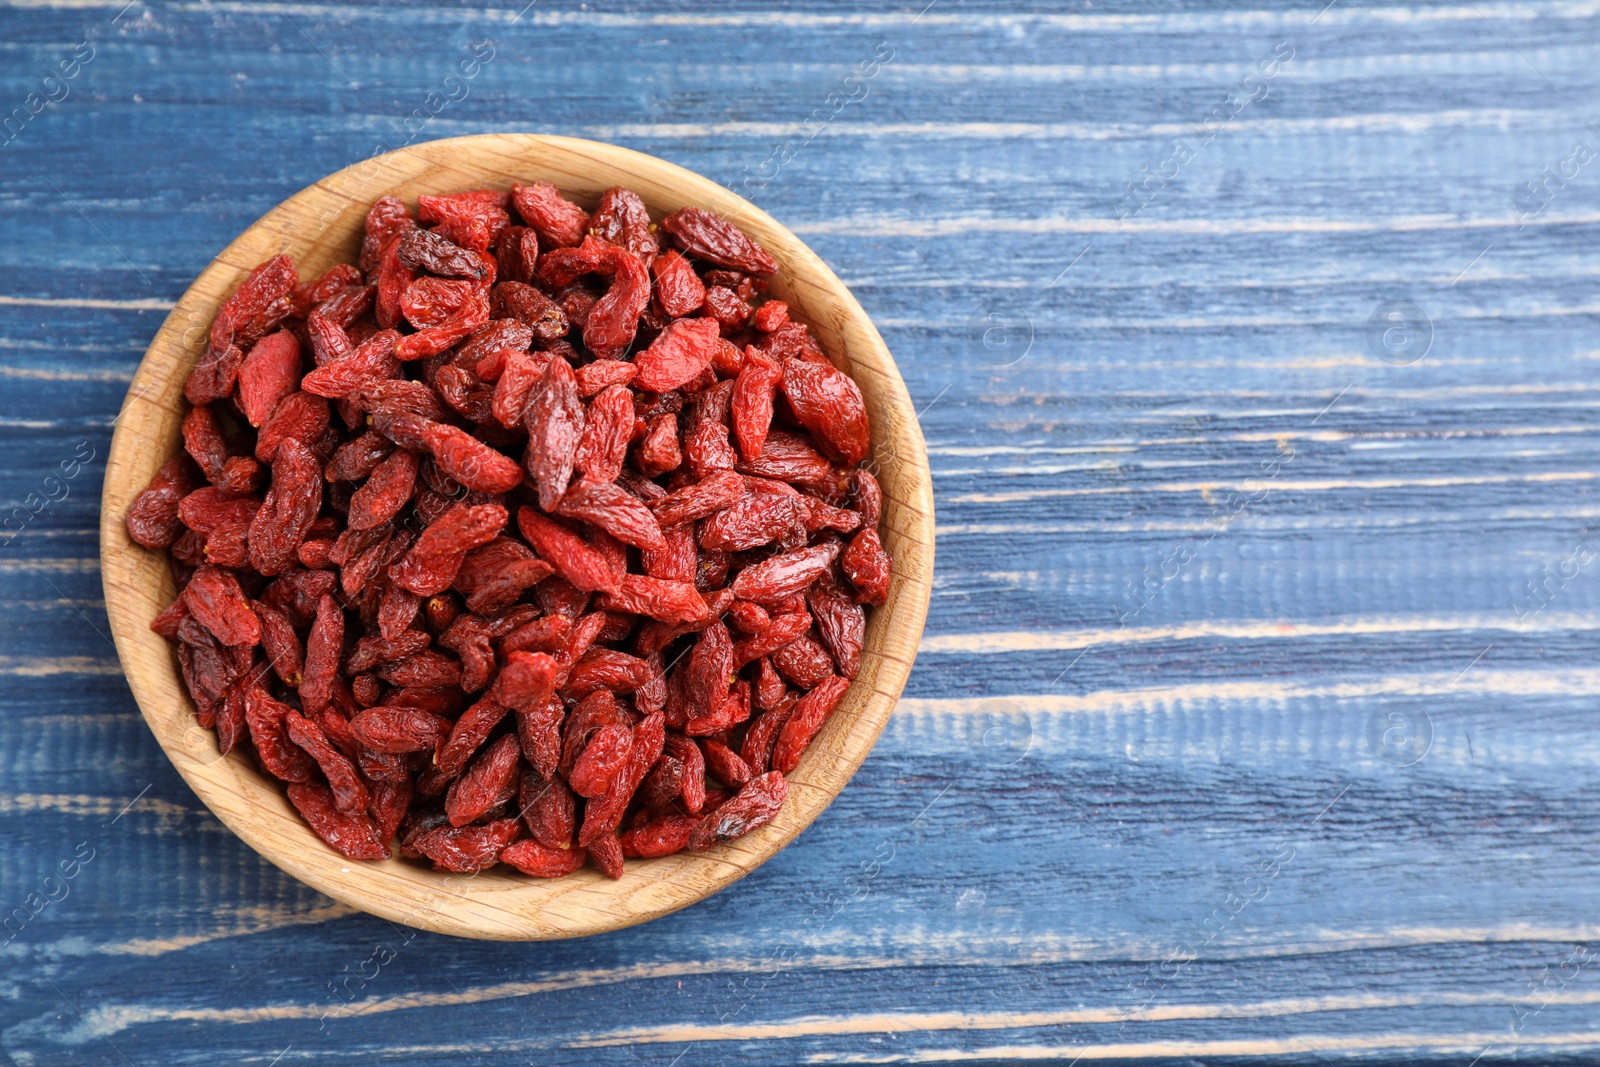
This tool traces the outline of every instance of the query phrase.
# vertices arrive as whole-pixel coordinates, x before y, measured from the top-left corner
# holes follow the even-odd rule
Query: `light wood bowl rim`
[[[418,928],[470,938],[533,940],[581,936],[610,931],[666,915],[735,882],[777,852],[815,819],[852,777],[886,724],[911,669],[925,621],[933,571],[934,525],[931,477],[915,410],[894,361],[866,313],[832,271],[793,234],[748,201],[691,171],[637,151],[586,140],[530,134],[492,134],[431,141],[369,159],[325,178],[283,202],[240,235],[197,278],[165,321],[138,368],[115,428],[102,498],[101,559],[107,613],[130,687],[150,728],[184,780],[224,824],[265,858],[294,877],[351,907]],[[306,278],[351,255],[367,204],[389,192],[414,205],[416,193],[509,186],[512,181],[547,180],[589,204],[601,189],[620,184],[639,191],[655,217],[690,203],[731,217],[770,251],[783,267],[773,287],[817,333],[829,355],[859,381],[872,416],[874,453],[885,492],[884,537],[895,561],[890,602],[870,613],[863,667],[847,696],[792,775],[789,799],[771,825],[705,853],[627,862],[624,878],[613,882],[588,869],[548,882],[497,869],[470,876],[442,874],[398,858],[375,863],[345,860],[317,839],[290,806],[282,789],[239,751],[220,757],[210,732],[198,728],[169,644],[149,629],[149,622],[175,595],[164,557],[131,543],[123,524],[128,505],[179,443],[183,384],[219,302],[253,266],[279,251],[289,252]]]

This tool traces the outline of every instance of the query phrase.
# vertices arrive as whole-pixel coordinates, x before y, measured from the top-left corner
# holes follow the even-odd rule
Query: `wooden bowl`
[[[379,156],[323,179],[278,206],[246,231],[203,271],[164,323],[138,369],[112,439],[103,498],[101,552],[107,612],[132,691],[158,741],[196,794],[225,825],[278,867],[337,900],[396,922],[452,935],[498,939],[548,939],[600,933],[659,917],[702,899],[755,869],[813,821],[854,774],[885,725],[912,666],[929,602],[934,546],[931,480],[917,417],[895,363],[867,315],[834,273],[795,236],[752,204],[702,177],[656,158],[614,146],[568,138],[511,134],[443,139]],[[732,219],[769,250],[782,267],[770,290],[812,329],[827,353],[860,384],[872,419],[874,455],[885,496],[882,532],[895,563],[889,604],[869,613],[861,670],[847,696],[791,776],[788,801],[772,824],[704,853],[628,861],[623,878],[612,882],[589,868],[561,880],[543,881],[498,868],[470,876],[443,874],[411,861],[360,862],[343,859],[315,836],[288,803],[281,784],[263,775],[242,750],[222,757],[182,687],[173,650],[148,624],[176,596],[165,557],[132,544],[123,525],[128,505],[180,443],[184,380],[201,352],[215,309],[256,264],[285,251],[306,278],[356,257],[366,210],[379,195],[395,194],[414,206],[416,196],[546,179],[587,207],[608,187],[621,185],[639,192],[656,218],[687,204],[712,209]]]

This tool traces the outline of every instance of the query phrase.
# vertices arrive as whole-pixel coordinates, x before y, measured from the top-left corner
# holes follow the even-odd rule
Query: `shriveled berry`
[[[642,352],[633,360],[638,372],[633,383],[636,388],[651,392],[664,393],[681,387],[707,370],[719,335],[717,323],[710,319],[681,319],[673,322]]]
[[[523,220],[553,247],[575,246],[582,242],[589,225],[589,215],[580,208],[563,198],[554,185],[546,182],[537,182],[530,185],[513,185],[512,201]]]
[[[441,278],[468,279],[483,279],[487,274],[487,269],[481,257],[473,252],[463,248],[435,232],[421,229],[412,229],[400,237],[397,248],[397,258],[401,264],[413,271],[426,271]]]
[[[130,538],[144,547],[153,549],[169,547],[185,527],[179,515],[181,502],[197,487],[198,480],[193,464],[187,456],[180,453],[166,461],[149,484],[135,499],[128,509],[125,524]]]
[[[503,850],[500,859],[532,877],[556,878],[570,874],[582,867],[586,861],[586,853],[584,849],[552,848],[536,840],[528,839],[514,843]]]
[[[288,798],[315,833],[339,853],[350,859],[376,860],[389,858],[389,849],[378,836],[377,829],[365,812],[350,812],[337,808],[332,791],[318,783],[292,784],[288,787]]]
[[[536,876],[559,877],[586,863],[620,878],[624,856],[658,856],[731,838],[762,824],[782,802],[783,779],[861,668],[866,611],[886,595],[891,564],[877,534],[883,491],[859,462],[871,441],[862,396],[782,300],[762,300],[775,262],[731,222],[694,207],[672,213],[658,236],[641,199],[620,187],[603,193],[592,217],[545,184],[418,197],[421,228],[398,198],[383,198],[369,211],[359,267],[339,263],[302,285],[286,256],[263,263],[221,306],[185,395],[184,449],[130,505],[126,526],[136,543],[168,549],[182,593],[151,625],[176,643],[180,672],[202,724],[225,754],[247,738],[264,771],[293,785],[293,800],[315,832],[348,856],[382,859],[398,833],[403,857],[466,873],[503,861]]]
[[[783,774],[773,770],[750,779],[734,797],[702,817],[690,836],[687,846],[694,850],[705,850],[718,843],[739,838],[768,823],[776,816],[787,795],[787,783]]]
[[[695,207],[684,207],[664,218],[661,225],[676,246],[689,256],[756,275],[767,276],[777,273],[778,265],[764,250],[732,223],[714,213]]]
[[[856,534],[840,558],[840,566],[856,590],[858,598],[864,603],[881,606],[888,600],[892,562],[882,546],[876,527],[867,527]]]
[[[233,573],[210,565],[199,567],[184,590],[183,596],[191,614],[224,645],[250,647],[259,643],[261,635],[260,623]]]
[[[799,700],[784,725],[773,748],[770,766],[776,771],[790,773],[798,763],[801,755],[820,728],[842,699],[849,687],[849,681],[836,675],[824,680]]]
[[[281,400],[297,389],[301,370],[300,343],[291,331],[281,330],[263,339],[251,348],[240,368],[238,382],[239,406],[252,426],[262,427]]]
[[[526,417],[529,439],[524,466],[538,490],[540,509],[551,512],[566,490],[572,474],[578,444],[583,428],[584,409],[577,395],[576,381],[565,359],[555,358],[549,361],[541,380],[538,395],[528,407]]]
[[[469,505],[458,504],[447,511],[425,529],[407,555],[390,569],[390,579],[398,586],[420,596],[432,596],[449,588],[469,551],[492,540],[506,524],[507,516],[504,508],[497,504]]]

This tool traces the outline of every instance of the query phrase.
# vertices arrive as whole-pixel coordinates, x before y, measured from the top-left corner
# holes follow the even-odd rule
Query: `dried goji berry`
[[[673,322],[642,352],[633,361],[637,371],[633,384],[636,388],[651,392],[664,393],[678,388],[693,380],[708,368],[718,336],[717,323],[710,319],[681,319]]]
[[[278,326],[293,310],[293,295],[299,283],[297,274],[288,256],[280,254],[257,266],[231,295],[221,305],[211,327],[209,338],[213,349],[232,343],[246,350]]]
[[[516,281],[502,281],[494,286],[491,296],[491,314],[498,319],[509,319],[517,321],[528,327],[535,338],[544,341],[553,341],[566,335],[569,329],[569,322],[562,306],[534,286]]]
[[[646,424],[646,431],[636,451],[636,461],[641,471],[648,476],[653,477],[675,469],[682,463],[682,452],[679,444],[677,418],[674,412],[664,412],[651,417]]]
[[[486,276],[487,268],[479,255],[454,243],[438,233],[421,229],[412,229],[400,237],[396,250],[398,262],[413,271],[426,271],[441,278],[466,279],[478,280]]]
[[[490,494],[507,492],[521,481],[522,469],[514,460],[460,429],[444,423],[429,423],[422,436],[440,468],[466,488]]]
[[[645,717],[634,729],[628,760],[607,791],[587,804],[579,836],[579,844],[586,847],[597,838],[614,833],[639,785],[660,755],[664,746],[665,725],[662,713],[656,712]]]
[[[297,713],[291,711],[284,714],[284,725],[289,739],[310,756],[319,766],[326,777],[337,809],[346,813],[365,813],[370,799],[366,784],[353,764],[331,743],[321,727]]]
[[[418,459],[415,453],[402,449],[395,449],[372,469],[365,483],[352,494],[348,510],[349,528],[353,530],[371,529],[389,523],[410,501],[414,492],[418,468]]]
[[[477,756],[463,775],[452,783],[447,794],[445,805],[451,826],[464,826],[476,821],[513,797],[519,777],[520,749],[515,734],[506,734]]]
[[[622,853],[628,857],[650,858],[671,855],[687,847],[692,833],[701,820],[698,814],[665,813],[630,829],[621,835]]]
[[[184,524],[180,518],[180,504],[196,487],[198,482],[194,465],[186,455],[180,453],[166,461],[149,484],[135,499],[129,508],[125,523],[130,538],[148,549],[169,547],[183,530]]]
[[[808,636],[802,635],[771,653],[769,659],[782,676],[803,690],[811,689],[834,672],[834,664],[826,650]]]
[[[582,337],[585,345],[597,357],[603,359],[620,358],[631,345],[636,335],[639,320],[649,302],[651,285],[647,270],[639,258],[624,248],[609,245],[599,257],[600,271],[612,275],[611,285],[603,296],[593,304],[582,325]]]
[[[823,643],[832,657],[838,673],[847,679],[853,679],[859,671],[865,630],[865,614],[861,606],[842,590],[830,574],[825,574],[807,589],[806,596]]]
[[[301,362],[299,341],[291,331],[281,330],[257,342],[245,357],[238,374],[238,400],[240,409],[253,427],[262,427],[281,400],[299,387]]]
[[[787,796],[787,784],[783,774],[775,770],[751,778],[734,797],[701,818],[689,837],[688,846],[695,850],[704,850],[720,842],[736,839],[770,822],[777,814]]]
[[[706,775],[707,764],[702,749],[691,739],[681,734],[669,732],[666,739],[665,750],[673,755],[683,768],[681,779],[680,794],[683,808],[690,813],[701,812],[707,798]]]
[[[319,396],[298,390],[289,394],[279,402],[258,434],[255,451],[255,460],[264,463],[271,463],[283,441],[292,437],[302,442],[315,451],[320,440],[329,428],[330,414],[327,401]],[[218,485],[236,492],[245,490],[241,485],[225,485],[223,480],[218,480]],[[231,476],[226,481],[237,482],[237,476]]]
[[[831,675],[799,699],[784,725],[773,748],[770,765],[776,771],[790,773],[798,763],[802,753],[825,721],[842,699],[849,686],[848,680]]]
[[[290,437],[280,445],[272,464],[272,485],[260,507],[250,520],[249,553],[252,566],[261,574],[271,576],[281,573],[289,566],[296,550],[320,511],[323,499],[321,464],[309,447]]]
[[[555,878],[564,876],[581,868],[586,860],[586,853],[584,849],[553,848],[533,839],[526,839],[515,843],[504,849],[500,858],[523,873],[535,877]]]
[[[586,592],[597,590],[615,591],[623,578],[606,557],[570,529],[526,506],[518,511],[518,526],[524,536],[537,552],[575,587]]]
[[[540,383],[538,394],[527,409],[526,418],[529,440],[524,464],[528,474],[537,487],[540,509],[551,512],[566,490],[572,474],[578,443],[583,427],[584,408],[577,394],[576,381],[565,359],[553,358],[548,363]]]
[[[772,275],[778,271],[778,266],[771,256],[732,223],[711,212],[696,207],[684,207],[663,218],[661,226],[671,237],[675,245],[689,256],[757,275]]]
[[[331,699],[334,680],[341,661],[345,630],[345,619],[343,611],[333,597],[325,595],[319,599],[314,622],[307,640],[303,678],[298,690],[303,706],[310,711],[316,711],[326,707]]]
[[[492,540],[505,525],[507,516],[504,508],[497,504],[468,505],[458,504],[448,510],[425,529],[405,557],[390,568],[390,577],[394,584],[420,596],[432,596],[449,588],[469,551]]]
[[[837,543],[824,543],[770,557],[741,571],[731,586],[737,597],[762,603],[774,602],[803,591],[829,568],[840,553]]]
[[[883,548],[876,527],[867,527],[856,534],[840,558],[840,566],[856,590],[858,598],[864,603],[880,606],[887,601],[889,591],[891,563],[889,556]]]
[[[574,373],[580,397],[587,399],[610,387],[628,385],[637,374],[637,368],[630,362],[615,360],[598,360],[576,369]],[[624,392],[629,398],[631,412],[631,394]]]
[[[377,268],[384,249],[393,239],[417,226],[403,202],[392,196],[383,196],[373,203],[366,216],[363,242],[358,265],[363,272],[371,272]]]
[[[763,299],[775,261],[729,221],[692,207],[672,213],[657,236],[641,199],[623,188],[605,191],[592,217],[543,184],[419,197],[421,227],[397,198],[382,198],[368,214],[359,267],[339,263],[302,285],[286,256],[262,264],[222,305],[185,391],[184,448],[131,504],[125,522],[137,544],[168,548],[181,594],[151,625],[176,643],[181,678],[224,753],[248,736],[264,771],[293,784],[292,799],[314,831],[348,856],[381,859],[398,833],[402,855],[466,873],[503,861],[538,876],[562,876],[587,862],[619,878],[625,856],[658,856],[731,838],[762,824],[782,804],[784,778],[861,668],[866,604],[883,603],[892,565],[878,535],[883,490],[859,463],[871,442],[863,398],[783,301]],[[650,344],[625,360],[640,329]]]
[[[441,826],[418,835],[412,842],[414,850],[433,861],[437,869],[459,873],[471,873],[488,868],[498,861],[505,850],[516,838],[520,829],[520,820],[506,817],[483,825],[461,827]]]
[[[348,812],[337,807],[332,792],[324,785],[307,783],[289,785],[288,798],[315,833],[342,855],[351,859],[377,860],[389,858],[389,849],[380,838],[376,828],[365,812]]]
[[[674,318],[688,315],[699,309],[705,300],[706,288],[690,263],[675,250],[668,250],[657,257],[651,265],[656,281],[656,294],[663,311]]]
[[[591,232],[601,239],[626,249],[648,266],[658,251],[657,237],[653,231],[646,205],[636,193],[620,187],[612,187],[601,194],[591,220]]]
[[[554,247],[574,246],[581,243],[589,226],[589,215],[580,208],[563,198],[555,186],[546,182],[537,182],[530,185],[513,185],[512,201],[525,222]]]
[[[220,344],[210,343],[187,378],[184,391],[186,399],[192,404],[207,404],[224,399],[233,394],[244,359],[244,352],[236,345],[230,342]]]
[[[574,793],[564,780],[552,775],[540,782],[539,773],[524,773],[519,801],[523,818],[530,832],[541,844],[553,849],[567,850],[571,848],[576,830],[576,802]]]
[[[751,769],[740,756],[723,743],[712,739],[705,739],[700,742],[705,758],[707,770],[719,780],[735,788],[742,786],[753,777]]]
[[[377,752],[396,753],[431,751],[453,730],[449,720],[421,709],[399,706],[378,706],[367,708],[350,721],[351,731],[362,745]]]
[[[190,613],[224,645],[249,647],[259,643],[261,636],[260,623],[234,574],[207,564],[197,569],[184,591],[183,596]]]
[[[848,464],[854,465],[865,457],[870,448],[870,436],[865,405],[861,392],[853,380],[832,366],[792,358],[784,361],[782,389],[801,424],[813,433],[818,441]]]
[[[600,727],[591,736],[573,766],[568,778],[573,792],[585,798],[599,797],[609,789],[626,763],[632,744],[632,730],[625,725],[614,724]]]

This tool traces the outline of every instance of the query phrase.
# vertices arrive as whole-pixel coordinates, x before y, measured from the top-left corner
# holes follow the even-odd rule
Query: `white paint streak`
[[[1066,489],[1048,489],[1005,492],[960,494],[946,497],[944,503],[1010,503],[1053,498],[1140,493],[1199,493],[1203,495],[1223,491],[1319,492],[1353,490],[1361,491],[1430,488],[1446,488],[1473,485],[1576,482],[1594,480],[1598,475],[1587,471],[1565,471],[1522,475],[1493,475],[1470,477],[1339,479],[1248,479],[1241,481],[1192,482],[1165,482],[1152,484]]]
[[[925,1033],[934,1031],[1028,1029],[1067,1026],[1229,1019],[1256,1019],[1354,1011],[1511,1005],[1517,1001],[1515,994],[1419,993],[1394,996],[1340,995],[1234,1003],[1180,1004],[1133,1010],[1110,1006],[1048,1011],[952,1012],[869,1012],[840,1016],[807,1016],[781,1022],[760,1022],[716,1025],[686,1024],[626,1028],[578,1036],[567,1047],[588,1048],[647,1043],[783,1040],[811,1037],[871,1034]],[[1587,990],[1552,993],[1546,1003],[1568,1005],[1600,1005],[1600,992]]]
[[[1124,644],[1211,639],[1268,641],[1330,636],[1359,636],[1482,631],[1510,632],[1520,634],[1600,631],[1600,616],[1543,612],[1520,624],[1509,614],[1486,615],[1472,614],[1425,617],[1393,616],[1343,619],[1331,622],[1300,622],[1210,619],[1182,625],[1111,628],[1086,630],[988,632],[984,633],[924,635],[919,653],[952,653],[984,655],[1042,651],[1072,651],[1091,645]]]
[[[1407,1033],[1376,1034],[1359,1036],[1303,1035],[1290,1038],[1171,1040],[1112,1044],[1088,1043],[1073,1045],[1009,1045],[980,1048],[924,1049],[913,1053],[879,1056],[850,1053],[820,1053],[807,1056],[806,1063],[947,1063],[952,1061],[1057,1059],[1074,1063],[1093,1060],[1201,1060],[1212,1057],[1284,1056],[1303,1063],[1317,1053],[1375,1051],[1452,1053],[1467,1059],[1491,1046],[1501,1048],[1522,1046],[1557,1047],[1569,1051],[1600,1046],[1600,1031],[1533,1035],[1518,1032],[1511,1041],[1504,1031],[1447,1035]]]
[[[113,659],[83,656],[47,657],[24,657],[0,656],[0,676],[23,677],[49,677],[67,675],[117,676],[124,674],[120,663]]]
[[[1600,212],[1543,215],[1522,222],[1508,210],[1504,215],[1469,217],[1442,214],[1365,218],[1289,217],[1267,214],[1229,218],[1205,217],[1166,219],[1144,218],[1118,219],[1100,215],[1069,217],[1021,218],[997,216],[921,217],[914,219],[893,219],[876,216],[793,222],[789,228],[803,236],[903,237],[939,237],[973,233],[1062,234],[1155,234],[1200,237],[1251,234],[1354,234],[1513,230],[1536,226],[1584,226],[1600,223]],[[1277,324],[1278,318],[1264,318],[1261,324]],[[1330,275],[1329,285],[1338,280]]]
[[[58,307],[102,310],[169,311],[175,306],[175,302],[153,298],[126,300],[114,300],[79,298],[52,298],[8,296],[0,295],[0,306]]]
[[[1479,667],[1456,680],[1457,672],[1441,672],[1365,679],[1323,684],[1276,681],[1227,680],[1126,689],[1105,689],[1082,694],[1008,694],[960,698],[903,698],[896,707],[895,716],[961,717],[988,712],[993,701],[1005,701],[1032,715],[1117,712],[1142,713],[1185,705],[1245,703],[1281,705],[1295,700],[1322,699],[1343,700],[1366,699],[1380,695],[1430,696],[1465,694],[1529,697],[1582,697],[1600,690],[1600,669],[1492,671]]]

